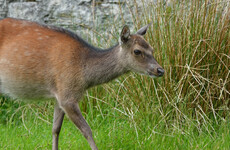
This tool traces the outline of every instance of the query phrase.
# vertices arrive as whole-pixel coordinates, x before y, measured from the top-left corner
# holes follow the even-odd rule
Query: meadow
[[[150,77],[133,73],[129,73],[118,78],[109,83],[92,88],[87,91],[80,105],[83,114],[92,129],[95,140],[99,149],[127,150],[134,149],[146,150],[159,149],[172,150],[176,149],[180,150],[185,149],[198,150],[211,149],[230,150],[230,98],[230,2],[226,0],[209,1],[207,0],[181,1],[183,2],[172,1],[169,3],[160,2],[147,4],[142,0],[141,12],[139,7],[134,7],[130,8],[134,27],[134,31],[146,24],[153,21],[145,38],[152,46],[155,50],[154,56],[159,63],[165,70],[165,76],[155,79]],[[52,121],[54,102],[51,101],[28,104],[20,101],[12,101],[7,97],[1,97],[0,102],[0,149],[29,149],[51,149],[52,143]],[[65,117],[60,136],[60,149],[77,149],[88,150],[90,148],[85,139],[71,122]],[[120,27],[126,23],[122,16],[122,10],[120,23],[110,21],[107,25],[111,28],[111,32],[103,34],[97,31],[97,25],[83,36],[94,45],[105,48],[110,46],[117,42],[119,37]]]

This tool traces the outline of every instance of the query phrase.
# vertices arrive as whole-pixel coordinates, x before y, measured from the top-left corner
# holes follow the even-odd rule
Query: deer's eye
[[[134,54],[136,55],[140,55],[142,52],[139,50],[134,50]]]

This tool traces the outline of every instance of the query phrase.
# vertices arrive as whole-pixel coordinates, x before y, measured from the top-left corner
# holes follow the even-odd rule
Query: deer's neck
[[[85,60],[85,66],[84,70],[86,86],[87,88],[100,84],[105,83],[127,72],[128,71],[124,65],[123,66],[122,59],[119,52],[120,51],[120,47],[121,46],[117,45],[107,50],[89,50]]]

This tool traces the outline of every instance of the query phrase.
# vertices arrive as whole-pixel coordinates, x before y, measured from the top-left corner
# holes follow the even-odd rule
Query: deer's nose
[[[164,74],[164,69],[162,68],[157,68],[157,72],[159,76],[163,76]]]

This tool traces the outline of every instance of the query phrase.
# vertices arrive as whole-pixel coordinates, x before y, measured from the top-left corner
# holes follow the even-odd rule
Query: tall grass
[[[230,10],[229,1],[209,1],[205,0],[185,1],[171,1],[167,3],[160,1],[156,3],[150,3],[142,0],[141,9],[139,4],[135,1],[136,7],[130,6],[129,10],[132,15],[132,19],[136,29],[152,21],[154,22],[147,35],[146,38],[155,50],[155,57],[161,65],[165,68],[166,72],[163,78],[159,79],[154,79],[144,76],[137,75],[131,73],[116,80],[109,84],[103,85],[89,90],[84,99],[82,106],[83,110],[87,113],[93,113],[89,117],[93,118],[98,115],[105,115],[110,113],[105,110],[117,112],[120,116],[129,120],[134,126],[139,125],[142,131],[148,121],[150,127],[153,124],[172,130],[182,131],[189,128],[194,129],[199,132],[206,131],[211,137],[215,132],[215,126],[229,118],[230,94],[230,26]],[[101,40],[95,40],[97,45],[105,45],[111,42],[109,37],[107,41]],[[117,31],[117,23],[111,25],[113,30],[112,33]]]
[[[229,121],[230,113],[230,30],[230,2],[226,0],[208,1],[209,0],[176,1],[151,3],[141,0],[141,6],[136,0],[132,6],[126,1],[127,7],[132,17],[134,30],[152,21],[153,23],[145,37],[155,50],[155,57],[165,70],[165,75],[161,78],[155,79],[133,73],[127,74],[109,83],[91,89],[87,91],[81,104],[82,111],[91,126],[107,123],[108,119],[112,122],[124,121],[129,123],[129,127],[135,132],[135,138],[141,147],[155,134],[171,136],[175,133],[179,133],[191,136],[190,133],[207,135],[214,139],[216,136],[216,131],[224,122]],[[110,32],[105,35],[96,30],[98,25],[95,20],[95,30],[90,30],[88,35],[83,36],[92,42],[91,43],[100,47],[111,46],[118,40],[120,24],[125,24],[124,18],[122,23],[116,20],[110,21],[109,26]],[[43,108],[44,103],[39,105],[31,104],[21,105],[19,102],[19,108],[23,117],[27,109],[32,111],[32,116],[34,115],[46,122],[51,122],[53,106],[49,103]],[[4,101],[2,101],[1,106],[4,110],[8,110]],[[120,3],[121,11],[126,3]],[[119,16],[123,17],[123,11]],[[8,114],[1,111],[2,114]],[[34,109],[36,107],[41,109]],[[112,129],[115,130],[116,126]]]

